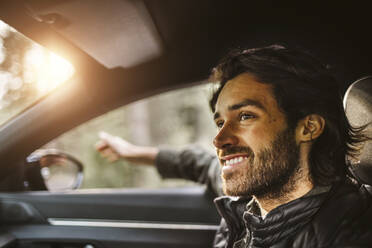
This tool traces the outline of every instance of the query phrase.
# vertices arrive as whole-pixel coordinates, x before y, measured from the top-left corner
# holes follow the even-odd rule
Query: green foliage
[[[169,147],[178,148],[195,142],[207,148],[210,146],[215,129],[208,109],[205,91],[206,85],[169,92],[125,106],[105,114],[82,125],[64,134],[45,146],[56,148],[71,154],[83,162],[84,166],[84,179],[83,188],[117,188],[138,187],[153,188],[192,185],[192,183],[187,181],[178,179],[166,180],[161,179],[154,167],[148,166],[136,166],[122,160],[112,163],[101,157],[93,146],[98,140],[98,131],[105,131],[123,138],[135,144],[144,145],[165,145]],[[191,115],[182,115],[183,109],[191,109],[196,112]]]

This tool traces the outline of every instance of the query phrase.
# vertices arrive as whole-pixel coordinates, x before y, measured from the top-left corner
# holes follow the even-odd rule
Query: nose
[[[238,144],[239,141],[237,135],[236,137],[233,131],[229,126],[225,125],[224,126],[224,127],[220,129],[218,133],[215,137],[213,141],[214,146],[218,149],[221,149],[226,148],[230,146],[234,146]]]

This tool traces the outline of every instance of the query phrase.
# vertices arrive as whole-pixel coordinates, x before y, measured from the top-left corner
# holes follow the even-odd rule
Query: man
[[[372,198],[365,188],[353,185],[347,176],[346,156],[355,157],[362,142],[368,140],[359,129],[353,128],[349,125],[343,109],[342,98],[336,80],[329,74],[328,69],[310,55],[303,52],[278,46],[271,46],[262,48],[233,52],[226,57],[216,68],[213,73],[214,79],[221,84],[210,102],[219,131],[214,141],[222,168],[223,188],[228,197],[221,197],[215,201],[219,211],[223,218],[220,229],[215,240],[215,247],[366,247],[372,244]]]
[[[221,225],[214,242],[214,247],[244,248],[249,247],[369,247],[372,243],[372,197],[364,187],[353,184],[347,175],[346,157],[356,157],[361,143],[369,139],[358,129],[350,126],[343,110],[342,99],[336,80],[329,74],[327,68],[310,55],[303,52],[278,46],[271,46],[262,48],[231,52],[214,70],[212,77],[219,82],[219,87],[213,96],[210,103],[219,132],[214,140],[222,170],[223,186],[224,192],[228,195],[214,200],[222,217]]]

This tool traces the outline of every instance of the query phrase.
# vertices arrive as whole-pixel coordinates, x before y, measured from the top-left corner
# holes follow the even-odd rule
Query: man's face
[[[258,196],[280,194],[283,187],[287,183],[298,167],[299,156],[294,134],[287,126],[285,115],[279,108],[270,85],[257,82],[250,74],[244,73],[227,82],[220,94],[216,103],[215,122],[219,131],[214,141],[222,168],[222,176],[224,183],[224,190],[227,195],[253,195]]]

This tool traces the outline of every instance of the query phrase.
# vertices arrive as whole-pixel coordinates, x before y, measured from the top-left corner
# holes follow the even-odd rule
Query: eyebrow
[[[254,100],[250,99],[246,99],[241,102],[228,107],[228,110],[236,110],[246,106],[253,106],[259,108],[264,111],[266,111],[265,107],[263,106],[261,102]]]
[[[253,106],[258,108],[266,112],[266,108],[263,106],[261,102],[254,100],[250,99],[246,99],[241,102],[228,107],[229,112],[230,111],[237,110],[243,107],[248,106]],[[220,113],[219,112],[215,112],[217,113],[214,113],[214,120],[220,117]]]

